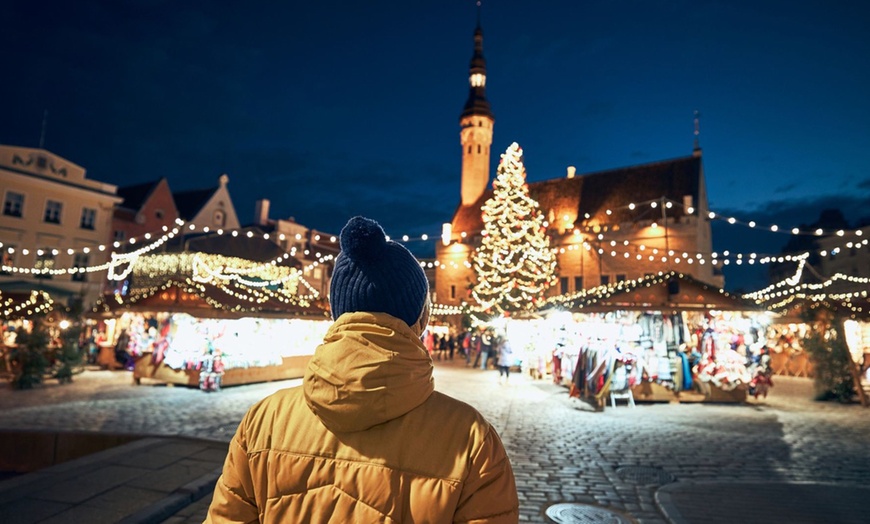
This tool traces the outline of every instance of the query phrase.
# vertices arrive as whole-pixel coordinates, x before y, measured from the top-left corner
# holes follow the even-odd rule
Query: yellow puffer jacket
[[[278,391],[249,409],[230,444],[229,452],[205,522],[273,523],[314,522],[517,523],[518,499],[512,469],[496,431],[473,407],[434,391],[431,359],[420,341],[403,321],[382,313],[345,313],[334,323],[310,362],[301,387]]]

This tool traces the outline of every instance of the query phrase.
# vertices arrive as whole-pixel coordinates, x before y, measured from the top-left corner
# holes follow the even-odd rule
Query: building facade
[[[301,263],[305,280],[325,301],[329,294],[330,284],[333,268],[340,249],[338,235],[325,232],[310,228],[298,223],[293,218],[283,219],[269,219],[270,202],[267,198],[256,201],[255,208],[254,226],[269,235],[270,240],[280,246],[282,250]]]
[[[157,180],[119,188],[117,193],[123,200],[116,208],[113,215],[112,235],[111,242],[127,243],[131,238],[140,238],[147,234],[158,234],[163,231],[163,227],[171,228],[175,226],[175,222],[179,215],[170,187],[166,178],[161,178]]]
[[[696,138],[694,150],[684,157],[593,173],[577,174],[575,168],[567,166],[565,176],[528,184],[530,196],[537,201],[546,219],[551,245],[557,252],[559,284],[550,289],[550,295],[566,295],[594,287],[672,270],[684,272],[703,282],[723,287],[724,279],[711,262],[712,238],[701,151]],[[486,97],[486,66],[483,54],[483,34],[479,24],[474,33],[474,50],[469,70],[469,95],[460,115],[460,139],[462,162],[460,203],[450,223],[444,226],[443,242],[436,247],[435,303],[455,307],[469,301],[471,288],[476,278],[471,262],[473,252],[480,244],[483,227],[481,207],[492,195],[490,171],[490,151],[493,141],[494,117]]]
[[[121,200],[114,185],[88,179],[84,168],[43,149],[6,146],[0,146],[0,185],[4,206],[0,215],[0,238],[3,260],[0,270],[0,289],[48,289],[54,300],[64,302],[76,297],[86,304],[97,300],[107,271],[86,271],[89,267],[99,266],[108,260],[111,246],[106,244],[111,237],[113,209]]]

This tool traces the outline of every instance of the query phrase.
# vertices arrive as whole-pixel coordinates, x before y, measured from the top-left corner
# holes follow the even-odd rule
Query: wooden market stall
[[[673,402],[744,402],[751,380],[745,364],[753,351],[763,352],[764,323],[769,322],[770,315],[759,306],[685,274],[671,272],[587,290],[553,305],[571,312],[578,332],[597,353],[597,363],[611,359],[596,383],[589,383],[590,370],[584,367],[588,351],[577,355],[571,387],[572,395],[592,400],[602,407],[612,393],[632,401]],[[590,341],[589,334],[600,330],[599,341]]]
[[[287,258],[282,251],[275,253],[275,244],[262,243],[257,246],[242,245],[244,252],[258,254],[263,261],[253,261],[229,254],[193,252],[165,253],[138,257],[127,278],[117,280],[112,292],[102,297],[89,316],[99,320],[106,331],[98,360],[105,367],[130,369],[137,384],[145,380],[216,390],[220,387],[301,377],[314,350],[331,323],[325,300],[307,286],[297,261]]]
[[[242,323],[255,329],[267,325],[286,325],[291,322],[309,324],[312,328],[308,334],[298,334],[293,341],[276,339],[271,341],[272,345],[295,343],[301,346],[289,355],[279,355],[280,362],[273,351],[268,362],[252,362],[237,366],[226,365],[221,378],[221,385],[226,386],[298,378],[302,376],[316,344],[318,334],[324,332],[330,322],[325,311],[317,305],[305,307],[288,304],[261,303],[255,311],[241,308],[239,304],[224,302],[219,309],[209,299],[216,291],[168,282],[158,292],[129,301],[101,301],[94,316],[114,321],[116,329],[129,329],[135,339],[137,330],[141,338],[130,343],[137,347],[132,353],[134,363],[132,367],[134,382],[139,384],[143,379],[177,385],[198,386],[202,384],[203,364],[208,360],[209,352],[221,346],[207,336],[193,343],[202,346],[202,357],[198,363],[194,357],[180,362],[158,356],[160,351],[171,351],[171,346],[180,336],[180,326],[184,325],[188,332],[202,329],[216,331],[223,335],[236,329],[235,338],[249,339],[251,345],[245,348],[244,341],[239,349],[246,352],[263,351],[264,335],[253,337],[253,333],[244,332],[245,328],[232,328],[232,324]],[[114,344],[105,344],[99,361],[116,369]],[[151,331],[151,337],[142,336],[142,331]],[[120,328],[122,319],[126,328]]]

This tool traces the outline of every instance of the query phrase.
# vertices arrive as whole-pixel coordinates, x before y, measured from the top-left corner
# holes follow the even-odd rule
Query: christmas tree
[[[493,185],[493,196],[482,205],[482,218],[484,226],[481,245],[473,252],[473,264],[478,282],[472,287],[472,296],[482,309],[496,313],[534,310],[555,278],[556,258],[554,250],[550,248],[550,240],[546,233],[546,223],[538,203],[530,197],[526,181],[521,149],[517,143],[513,143],[502,156]]]

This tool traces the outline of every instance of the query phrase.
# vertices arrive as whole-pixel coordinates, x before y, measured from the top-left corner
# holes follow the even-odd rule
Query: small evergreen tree
[[[30,332],[22,330],[16,337],[16,347],[11,353],[11,357],[15,371],[11,384],[14,389],[30,389],[41,383],[48,366],[48,361],[46,354],[50,336],[42,316],[33,318]]]
[[[816,391],[816,400],[836,400],[840,402],[850,402],[856,394],[855,383],[851,368],[853,364],[846,340],[843,320],[838,316],[837,311],[829,308],[812,309],[804,319],[812,328],[803,341],[803,346],[808,353],[813,366]]]

